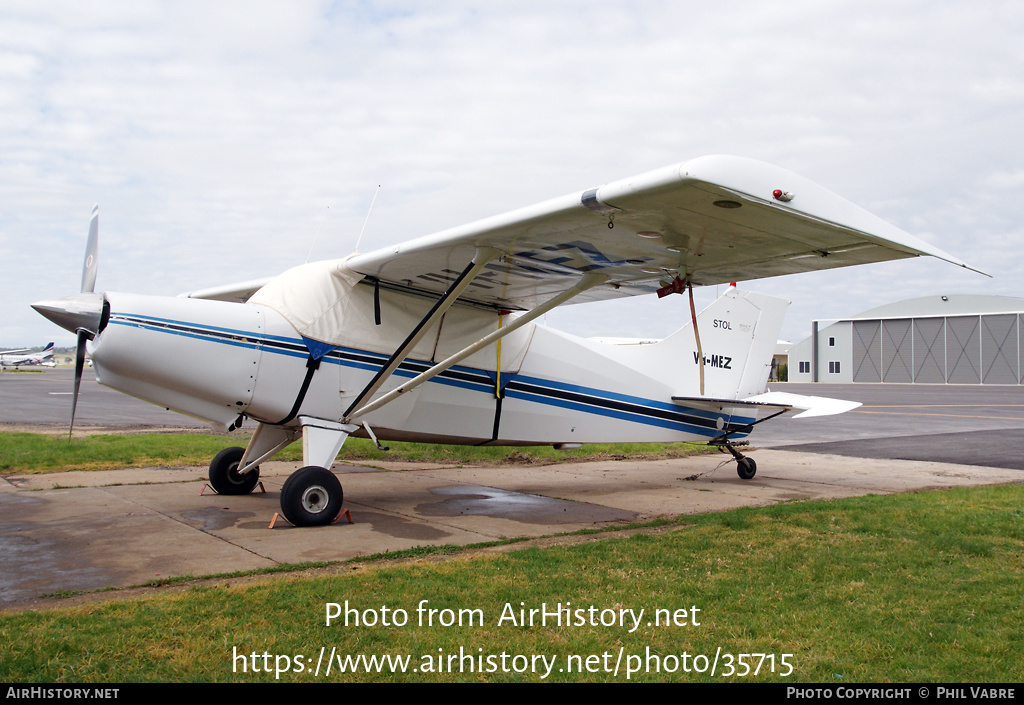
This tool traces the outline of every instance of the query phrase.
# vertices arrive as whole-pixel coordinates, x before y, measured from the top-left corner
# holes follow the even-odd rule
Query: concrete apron
[[[219,496],[205,485],[205,467],[153,468],[15,476],[0,479],[0,608],[20,608],[50,593],[130,586],[182,575],[202,576],[313,561],[338,561],[357,556],[435,544],[468,544],[509,537],[538,537],[589,528],[609,527],[661,517],[701,513],[799,499],[829,498],[1020,481],[1020,471],[916,461],[878,460],[758,449],[756,478],[746,482],[737,477],[734,463],[717,456],[647,461],[608,461],[540,466],[458,467],[410,463],[379,463],[374,467],[335,465],[354,522],[297,530],[280,517],[274,529],[267,528],[279,506],[280,487],[297,464],[272,462],[260,468],[265,491],[243,496]]]

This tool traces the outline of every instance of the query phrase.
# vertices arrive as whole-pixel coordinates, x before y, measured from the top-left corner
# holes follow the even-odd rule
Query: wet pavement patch
[[[533,524],[560,524],[593,523],[634,520],[639,513],[585,503],[575,502],[481,486],[466,485],[431,488],[430,493],[446,497],[443,501],[419,504],[414,511],[425,516],[451,516],[468,515],[507,519]]]
[[[21,517],[11,517],[12,520],[0,523],[0,608],[6,604],[34,598],[50,592],[92,590],[108,586],[112,579],[122,578],[122,574],[81,558],[84,547],[103,554],[103,548],[92,544],[77,531],[73,520],[37,522]],[[7,516],[14,514],[11,502],[4,502]]]
[[[50,592],[61,591],[94,590],[110,585],[111,573],[103,568],[81,563],[75,559],[78,548],[56,540],[40,539],[38,535],[6,533],[0,537],[0,607],[6,604],[31,599]]]
[[[371,527],[372,531],[396,538],[430,541],[439,540],[451,536],[450,532],[423,522],[413,521],[396,515],[354,508],[353,513],[356,520],[361,524],[367,524]]]
[[[214,507],[195,510],[182,511],[181,517],[191,525],[204,531],[217,531],[233,526],[243,519],[250,519],[254,516],[254,512],[244,512],[232,511],[227,508]],[[266,528],[266,523],[259,523],[259,528]]]

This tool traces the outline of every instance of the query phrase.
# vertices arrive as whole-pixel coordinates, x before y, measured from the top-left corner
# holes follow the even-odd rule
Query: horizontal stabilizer
[[[671,397],[674,403],[713,412],[721,412],[727,408],[741,408],[775,410],[802,410],[794,418],[831,415],[840,414],[861,406],[861,403],[822,397],[807,396],[783,392],[769,392],[744,399],[717,399],[705,397]]]
[[[790,409],[795,408],[790,404],[775,404],[748,399],[744,400],[736,399],[719,399],[707,397],[687,397],[673,396],[672,401],[677,404],[688,407],[718,413],[723,412],[725,408],[772,409]]]
[[[763,394],[748,398],[744,401],[775,406],[779,408],[786,406],[803,411],[792,418],[833,415],[843,413],[859,407],[862,403],[823,397],[807,396],[784,392],[768,392]]]

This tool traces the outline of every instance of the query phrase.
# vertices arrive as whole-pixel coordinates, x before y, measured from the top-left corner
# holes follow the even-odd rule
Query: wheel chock
[[[203,496],[207,488],[212,489],[216,494],[216,490],[208,483],[204,483],[198,496]],[[264,486],[263,481],[258,481],[258,486],[261,493],[266,493],[265,484]]]
[[[332,525],[336,523],[344,516],[347,518],[349,524],[354,524],[354,521],[349,510],[344,508],[341,513],[331,523]],[[270,529],[276,528],[275,527],[276,522],[280,515],[278,512],[275,511],[268,527]]]

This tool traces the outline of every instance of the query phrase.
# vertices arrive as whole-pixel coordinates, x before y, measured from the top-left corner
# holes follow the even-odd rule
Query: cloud
[[[796,3],[741,2],[694,7],[689,3],[271,3],[6,3],[0,11],[0,204],[0,341],[10,346],[46,342],[55,332],[27,303],[77,288],[88,215],[94,201],[101,203],[101,288],[164,294],[271,274],[304,260],[322,219],[315,257],[343,256],[352,248],[377,184],[382,185],[362,248],[396,242],[706,153],[734,153],[771,161],[803,174],[913,233],[1001,276],[994,280],[971,278],[942,263],[905,262],[750,284],[795,300],[789,318],[802,331],[811,318],[846,315],[935,286],[1019,295],[1024,199],[1017,197],[1024,154],[1016,135],[1022,122],[1022,11],[1016,3]],[[669,317],[647,299],[619,320],[578,306],[567,309],[567,324],[583,334],[634,334],[601,325],[660,328]]]

